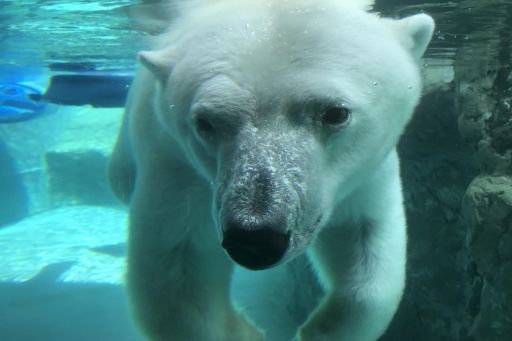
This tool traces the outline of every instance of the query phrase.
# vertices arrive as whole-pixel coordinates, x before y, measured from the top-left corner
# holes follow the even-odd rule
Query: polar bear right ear
[[[407,48],[416,59],[420,59],[425,51],[432,37],[435,25],[433,20],[428,14],[416,14],[397,21],[399,33],[401,37],[402,44]]]
[[[157,79],[163,83],[165,83],[171,72],[173,67],[173,60],[171,56],[167,51],[163,50],[157,51],[143,51],[139,53],[138,58],[142,65],[144,65]]]

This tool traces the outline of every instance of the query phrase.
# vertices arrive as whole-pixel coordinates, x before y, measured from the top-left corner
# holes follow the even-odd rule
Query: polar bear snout
[[[272,169],[283,168],[277,164],[269,162],[264,153],[255,154],[251,152],[239,157],[230,157],[231,160],[241,160],[225,172],[221,182],[229,184],[220,187],[217,193],[218,221],[222,231],[222,246],[233,260],[240,265],[252,270],[262,270],[277,265],[289,251],[293,226],[289,223],[294,220],[298,204],[293,198],[291,190],[283,184],[285,177],[281,174],[275,174]]]
[[[269,268],[275,265],[282,259],[289,247],[290,233],[281,232],[269,226],[245,226],[245,224],[232,221],[227,226],[223,233],[222,246],[233,260],[239,264],[251,270],[261,270]]]

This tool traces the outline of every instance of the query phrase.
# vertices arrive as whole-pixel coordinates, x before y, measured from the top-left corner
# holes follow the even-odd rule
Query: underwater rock
[[[121,120],[122,109],[96,109],[75,107],[76,111],[73,115],[73,119],[66,125],[59,139],[52,147],[48,148],[45,154],[46,170],[48,181],[48,200],[51,207],[65,206],[70,204],[79,205],[114,205],[118,203],[111,193],[106,183],[106,169],[108,160]]]
[[[512,339],[512,169],[512,122],[511,117],[512,87],[509,80],[512,70],[511,37],[501,33],[511,31],[512,18],[509,10],[507,14],[497,15],[495,23],[485,31],[497,39],[474,37],[473,42],[466,45],[458,51],[455,67],[456,101],[459,112],[459,129],[461,134],[472,147],[479,163],[480,171],[467,189],[463,202],[463,214],[468,225],[467,236],[467,248],[470,261],[468,268],[470,283],[468,290],[468,314],[471,318],[470,327],[464,340],[507,341]],[[475,58],[474,51],[481,51],[480,55]],[[498,1],[493,7],[499,9],[496,5],[505,1]]]
[[[25,121],[18,124],[0,124],[0,139],[5,145],[4,155],[12,155],[11,160],[0,166],[0,177],[10,184],[13,191],[5,194],[7,203],[2,207],[6,209],[13,203],[21,203],[26,206],[25,214],[32,214],[61,206],[74,205],[114,205],[118,204],[111,194],[106,183],[105,169],[121,120],[122,109],[94,109],[89,106],[82,107],[72,106],[61,107],[53,106],[55,112],[50,115],[42,115],[39,119]],[[24,203],[21,197],[21,190],[25,191],[26,199]],[[14,190],[17,183],[20,189]]]
[[[23,185],[22,178],[17,173],[15,161],[4,142],[0,133],[0,228],[8,224],[10,224],[24,217],[28,212],[28,204],[26,191]]]
[[[475,266],[475,272],[472,277],[482,281],[482,285],[474,289],[473,295],[479,296],[480,303],[474,317],[471,333],[477,340],[508,340],[512,335],[512,199],[512,176],[478,176],[470,185],[464,198],[463,205],[465,216],[469,223],[468,237],[467,241],[470,254]]]
[[[424,341],[438,340],[461,341],[512,341],[512,122],[511,118],[512,98],[512,87],[509,79],[512,72],[511,41],[499,33],[510,32],[512,20],[507,20],[507,15],[498,15],[493,29],[482,31],[487,36],[475,36],[460,48],[455,61],[453,91],[436,87],[424,97],[399,146],[402,159],[402,169],[408,221],[409,249],[407,287],[401,306],[390,328],[381,341],[409,340]],[[478,2],[472,11],[476,18],[480,11],[489,9],[489,2]],[[427,81],[438,77],[438,72],[431,76],[426,68]],[[489,35],[501,39],[488,39]]]
[[[93,149],[85,150],[70,150],[48,151],[45,155],[45,159],[47,166],[50,205],[54,207],[58,206],[87,204],[94,205],[110,205],[116,202],[110,195],[108,188],[104,181],[104,174],[106,174],[107,158],[105,154]]]

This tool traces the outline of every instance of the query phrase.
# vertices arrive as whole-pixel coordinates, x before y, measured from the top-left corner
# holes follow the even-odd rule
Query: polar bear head
[[[140,60],[157,78],[156,112],[163,129],[178,143],[194,168],[213,186],[213,218],[222,235],[222,245],[236,262],[251,269],[264,269],[291,258],[304,251],[321,228],[328,224],[333,211],[394,148],[419,99],[421,88],[418,62],[432,36],[433,22],[429,16],[421,14],[399,20],[383,19],[364,10],[370,1],[250,1],[227,1],[187,8],[162,38],[158,50],[140,53]]]

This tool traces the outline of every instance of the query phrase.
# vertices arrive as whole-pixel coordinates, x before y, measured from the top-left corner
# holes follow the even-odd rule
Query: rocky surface
[[[112,195],[105,180],[108,160],[120,126],[122,109],[94,109],[86,107],[73,113],[74,117],[68,124],[63,127],[59,140],[47,149],[44,154],[46,167],[48,202],[49,207],[57,207],[69,205],[114,205],[117,201]]]
[[[17,123],[0,125],[0,184],[4,190],[0,195],[0,225],[14,222],[28,215],[44,211],[51,208],[72,205],[113,205],[118,204],[110,192],[105,181],[107,161],[121,122],[122,109],[95,109],[89,106],[79,107],[62,107],[52,106],[42,117]]]
[[[12,157],[0,136],[0,218],[0,228],[4,227],[17,221],[27,215],[28,207],[27,193],[23,185],[21,176],[19,175],[15,166],[15,161]]]
[[[468,312],[470,319],[470,326],[467,340],[503,341],[512,339],[512,203],[512,51],[511,30],[512,16],[509,10],[505,15],[497,15],[492,31],[492,36],[481,38],[459,50],[455,72],[457,105],[459,112],[459,127],[461,134],[472,147],[477,158],[481,173],[474,178],[467,190],[463,202],[463,214],[468,226],[466,237],[469,260]],[[495,6],[503,5],[503,1],[496,1]],[[476,58],[473,54],[477,49],[480,53]]]
[[[72,111],[64,108],[49,107],[44,115],[31,120],[14,123],[0,125],[0,141],[2,158],[6,163],[1,164],[2,174],[2,183],[6,182],[12,191],[14,185],[18,190],[8,193],[4,192],[5,200],[10,202],[11,206],[24,206],[24,215],[17,216],[18,220],[25,215],[48,209],[46,190],[47,182],[43,157],[45,149],[58,142],[62,132],[62,128],[73,118]],[[19,200],[20,192],[25,194],[25,200]],[[0,211],[3,211],[5,206],[1,206]],[[12,192],[14,196],[10,197]]]
[[[493,18],[492,24],[474,34],[457,51],[452,88],[430,86],[400,145],[405,197],[409,226],[409,248],[408,285],[400,308],[390,328],[382,340],[512,341],[512,34],[512,14],[509,1],[495,0],[491,1],[467,1],[458,6],[466,15],[466,27],[480,27],[484,19]]]
[[[472,262],[470,269],[470,291],[468,311],[472,320],[470,335],[476,340],[510,340],[512,336],[512,176],[495,176],[481,175],[474,179],[467,191],[464,200],[464,215],[468,222],[467,245]]]

